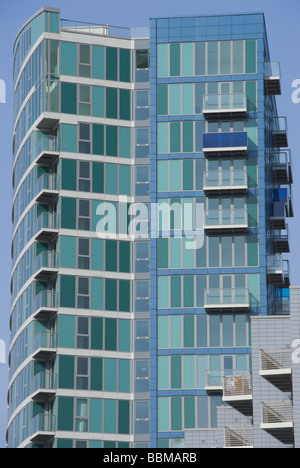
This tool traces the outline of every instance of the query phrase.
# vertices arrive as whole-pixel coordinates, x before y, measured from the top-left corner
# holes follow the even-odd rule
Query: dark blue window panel
[[[279,189],[274,189],[273,192],[273,201],[275,202],[279,202],[286,203],[288,199],[288,195],[287,190],[286,188],[281,188]]]
[[[211,133],[203,135],[203,148],[216,148],[239,147],[247,147],[247,132],[232,132],[230,133]]]
[[[271,216],[276,217],[284,217],[285,215],[285,203],[283,202],[274,202],[272,208]]]

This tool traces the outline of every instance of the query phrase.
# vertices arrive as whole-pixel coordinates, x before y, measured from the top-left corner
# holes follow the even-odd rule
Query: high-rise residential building
[[[288,147],[286,118],[278,115],[275,95],[281,94],[279,63],[270,58],[264,14],[161,18],[150,19],[150,27],[133,29],[62,20],[58,9],[45,8],[36,13],[21,29],[14,44],[13,229],[12,251],[10,375],[9,379],[7,441],[9,447],[80,448],[176,448],[190,445],[225,446],[223,431],[233,419],[255,431],[255,425],[237,415],[226,418],[229,403],[225,382],[251,381],[254,364],[252,327],[257,330],[264,320],[288,320],[290,278],[288,260],[282,255],[289,252],[287,218],[293,216],[291,185],[293,181],[291,157]],[[240,438],[227,431],[229,441]],[[238,405],[228,409],[240,412]]]

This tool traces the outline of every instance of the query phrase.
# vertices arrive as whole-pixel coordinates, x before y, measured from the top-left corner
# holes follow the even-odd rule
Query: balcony
[[[239,426],[225,426],[225,448],[253,448],[253,426],[249,425],[243,425]]]
[[[260,428],[270,433],[279,440],[283,443],[289,444],[293,444],[294,437],[293,436],[293,408],[292,403],[289,399],[285,401],[278,401],[262,402],[262,422]]]
[[[279,348],[273,349],[261,350],[261,368],[259,374],[279,389],[284,392],[290,392],[292,389],[292,383],[291,352],[290,348]]]
[[[231,132],[229,133],[207,133],[203,135],[203,151],[206,156],[241,155],[247,154],[247,132]]]
[[[289,234],[288,225],[286,225],[286,229],[279,231],[275,231],[274,234],[273,238],[275,251],[277,253],[289,253],[290,251],[289,238]]]
[[[290,297],[288,296],[283,296],[281,297],[276,297],[275,302],[275,315],[290,315]]]
[[[292,164],[291,151],[287,149],[286,151],[276,152],[273,154],[272,161],[273,179],[276,184],[281,185],[285,185],[292,184],[293,182]]]
[[[208,311],[223,311],[244,310],[246,311],[250,309],[249,290],[244,288],[238,288],[234,289],[209,289],[205,290],[204,299],[204,308]]]
[[[286,117],[278,117],[273,119],[273,128],[272,132],[273,146],[279,148],[287,148],[288,146],[287,129],[287,121]]]
[[[41,242],[50,242],[58,235],[59,229],[60,218],[58,214],[46,212],[41,214],[36,218],[35,223],[35,237],[36,241]]]
[[[35,266],[35,272],[34,276],[37,281],[45,282],[50,281],[53,277],[57,275],[59,266],[59,257],[58,253],[48,251],[44,251],[39,254],[35,259],[34,268]]]
[[[271,212],[269,220],[270,224],[270,228],[276,230],[285,230],[287,225],[286,224],[286,203],[281,201],[274,201],[272,204],[271,208]]]
[[[58,338],[56,333],[48,331],[44,331],[39,333],[33,337],[32,350],[33,355],[33,359],[38,360],[46,360],[50,358],[56,354],[57,348],[57,344]]]
[[[277,62],[265,62],[264,65],[264,86],[265,94],[270,96],[273,95],[281,95],[281,81],[280,79],[281,75],[280,66],[280,62],[275,61]]]
[[[51,440],[55,435],[56,424],[56,420],[55,415],[39,414],[30,420],[30,431],[31,437],[30,435],[31,442],[38,443],[45,443]]]
[[[54,292],[50,291],[42,291],[34,297],[33,300],[33,310],[35,311],[33,315],[36,320],[48,320],[57,313],[58,303],[58,294]]]
[[[44,174],[36,180],[35,185],[35,202],[42,204],[52,204],[59,194],[60,177],[57,175]]]
[[[246,232],[248,229],[248,215],[246,209],[220,209],[218,210],[207,210],[204,215],[204,229],[207,233],[212,232],[212,233],[233,232],[237,231]]]
[[[36,135],[35,153],[36,157],[36,164],[43,166],[49,166],[58,159],[60,150],[60,138],[56,136],[41,133],[37,132]]]
[[[245,93],[238,93],[236,94],[211,94],[203,96],[203,115],[206,117],[211,117],[215,118],[222,117],[230,117],[243,116],[247,114],[247,99]]]
[[[49,373],[39,373],[34,376],[31,380],[31,398],[35,401],[44,402],[50,399],[56,393],[57,385],[57,374],[51,372]]]
[[[248,190],[248,185],[247,170],[234,171],[206,171],[203,176],[203,190],[208,194],[236,193],[246,193]]]
[[[252,406],[253,399],[252,392],[252,375],[250,375],[248,370],[248,373],[243,375],[239,375],[224,376],[223,396],[222,400],[246,416],[251,416],[253,411]],[[239,374],[243,372],[239,371]]]
[[[223,379],[224,373],[227,371],[223,370],[210,370],[205,372],[205,390],[209,393],[222,393],[223,391]]]
[[[268,256],[267,259],[267,275],[269,283],[274,285],[278,287],[284,288],[289,287],[290,283],[290,273],[289,260],[283,260],[281,253],[276,255]]]

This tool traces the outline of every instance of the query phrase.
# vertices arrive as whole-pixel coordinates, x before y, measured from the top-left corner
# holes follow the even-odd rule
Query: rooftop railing
[[[129,39],[148,38],[150,37],[150,27],[130,28],[117,26],[107,25],[103,25],[95,23],[81,22],[73,21],[69,20],[61,19],[61,30],[67,32],[73,32],[77,34],[84,34],[106,36],[125,38]]]

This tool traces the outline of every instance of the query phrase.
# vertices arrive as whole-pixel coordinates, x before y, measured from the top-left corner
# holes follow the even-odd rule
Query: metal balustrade
[[[52,203],[59,193],[60,185],[60,177],[57,175],[44,174],[36,180],[35,185],[34,194],[35,192],[35,198],[36,202],[44,204]]]
[[[247,113],[247,98],[245,93],[238,93],[234,94],[209,94],[203,96],[203,115],[206,116],[231,115],[242,115]]]
[[[276,61],[270,61],[264,63],[264,72],[265,94],[267,95],[281,95],[281,77],[280,62]]]
[[[207,210],[204,215],[204,230],[222,231],[227,230],[231,231],[236,230],[242,230],[244,231],[248,229],[248,214],[246,209],[220,209],[216,210]]]
[[[58,158],[60,150],[61,139],[57,136],[45,134],[40,132],[36,132],[36,140],[35,147],[36,163],[42,165],[49,165]]]
[[[261,350],[261,371],[270,371],[286,369],[291,369],[291,348],[277,348],[275,349]]]
[[[293,422],[293,406],[290,400],[284,401],[278,401],[262,402],[262,424],[274,425],[279,424],[284,425],[285,423],[290,424]]]
[[[35,259],[34,265],[35,277],[39,281],[50,279],[53,275],[57,273],[59,266],[59,254],[55,252],[45,251],[39,254]]]
[[[207,192],[215,192],[219,193],[223,191],[231,191],[229,192],[240,191],[245,192],[248,188],[248,182],[247,173],[246,169],[244,170],[220,171],[208,171],[204,172],[203,177],[203,190]]]
[[[31,389],[31,394],[34,394],[33,399],[37,400],[41,400],[45,398],[49,398],[50,396],[54,394],[57,388],[57,374],[52,372],[45,373],[40,373],[36,374],[30,381]]]
[[[213,310],[224,309],[230,309],[228,310],[237,309],[244,309],[249,310],[250,306],[249,290],[245,288],[236,288],[234,289],[209,289],[205,290],[204,297],[204,308]]]
[[[56,428],[56,416],[47,414],[39,414],[30,420],[29,432],[32,441],[37,440],[43,440],[49,439],[54,436]]]
[[[224,376],[223,397],[240,397],[252,395],[252,375],[248,374],[249,375],[236,375]]]
[[[40,242],[45,241],[43,242],[48,242],[54,238],[58,233],[59,228],[60,224],[60,216],[56,213],[52,213],[46,212],[40,214],[35,221],[35,236],[36,240]]]
[[[242,425],[238,426],[225,426],[225,448],[232,448],[249,447],[253,447],[253,426],[249,425]]]

